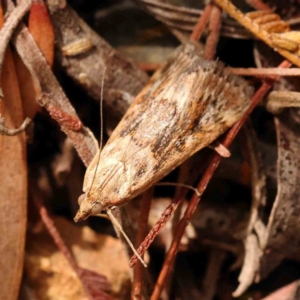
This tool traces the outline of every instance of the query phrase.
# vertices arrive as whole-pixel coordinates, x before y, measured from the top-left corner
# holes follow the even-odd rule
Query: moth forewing
[[[88,206],[92,207],[96,202],[100,202],[103,209],[113,206],[124,204],[157,182],[189,157],[202,148],[208,145],[240,118],[250,105],[250,97],[252,90],[242,79],[227,73],[226,69],[219,63],[206,61],[199,56],[194,45],[185,45],[178,48],[163,68],[156,72],[148,84],[136,98],[102,150],[100,159],[93,160],[85,175],[84,190],[88,194],[84,199],[78,214],[85,208],[85,216],[93,214],[86,211]],[[91,180],[95,175],[95,181]]]

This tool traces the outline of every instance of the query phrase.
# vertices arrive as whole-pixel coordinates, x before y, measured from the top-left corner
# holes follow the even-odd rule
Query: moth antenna
[[[154,184],[157,186],[179,186],[187,188],[194,191],[198,197],[201,197],[201,193],[195,188],[189,185],[184,184],[180,183],[165,182],[162,182]]]
[[[100,154],[102,149],[103,143],[103,97],[104,85],[104,81],[106,69],[106,67],[104,67],[102,79],[101,86],[101,90],[100,107],[100,142],[99,146],[100,152]],[[100,158],[100,155],[99,156]]]
[[[120,224],[117,220],[113,215],[111,211],[112,210],[108,208],[107,211],[106,211],[112,222],[115,226],[120,232],[126,240],[128,243],[128,244],[136,256],[140,261],[145,268],[147,267],[147,265],[144,261],[143,259],[138,253],[135,248],[126,234],[123,230]]]
[[[100,160],[101,153],[103,142],[103,98],[104,82],[106,67],[104,67],[101,84],[100,104],[100,135],[99,150],[100,148],[98,159],[95,170],[90,188],[87,194],[87,196],[90,192],[94,183],[98,167]]]

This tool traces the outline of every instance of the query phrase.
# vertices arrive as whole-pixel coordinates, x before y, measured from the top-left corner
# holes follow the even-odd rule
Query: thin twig
[[[136,247],[138,247],[143,241],[146,235],[148,228],[148,218],[151,205],[151,202],[153,197],[154,187],[153,187],[149,189],[142,195],[142,197],[140,209],[140,213],[138,223],[138,229],[136,239]],[[142,296],[143,276],[144,269],[141,264],[138,263],[134,268],[134,276],[132,289],[131,298],[133,300],[139,300],[143,298]]]
[[[229,15],[235,19],[242,25],[250,31],[257,37],[263,41],[269,46],[273,49],[276,48],[276,51],[288,60],[293,63],[299,67],[300,67],[300,57],[296,54],[292,53],[288,51],[274,46],[271,38],[271,34],[266,31],[267,30],[262,30],[260,26],[259,25],[254,23],[253,20],[246,15],[244,14],[234,6],[230,0],[214,0],[215,4],[216,3],[226,11]]]
[[[191,35],[190,38],[191,41],[199,41],[199,40],[204,32],[207,25],[209,21],[210,15],[211,15],[212,5],[209,3],[205,8],[196,25],[195,26]]]
[[[183,217],[177,226],[176,233],[166,257],[161,271],[155,286],[154,291],[151,297],[151,300],[158,300],[161,294],[163,288],[165,284],[167,276],[175,258],[178,251],[178,248],[186,227],[190,221],[192,216],[195,211],[198,204],[201,198],[198,197],[198,195],[194,194],[187,208]],[[235,124],[228,133],[225,138],[222,144],[228,148],[244,123],[257,104],[260,102],[263,97],[269,90],[272,86],[272,82],[264,82],[261,86],[256,92],[253,96],[251,100],[251,104],[249,108],[240,121]],[[197,187],[197,189],[202,195],[211,179],[221,160],[221,158],[216,152],[212,158]],[[287,61],[285,61],[280,64],[279,68],[287,68],[292,65]],[[273,80],[278,79],[274,77]]]
[[[231,74],[239,75],[244,76],[300,76],[300,68],[292,68],[288,69],[276,68],[233,68],[229,67],[228,70]]]
[[[28,0],[21,3],[14,9],[6,20],[3,26],[0,31],[0,43],[1,47],[0,48],[0,79],[1,81],[2,68],[4,56],[7,46],[15,29],[21,20],[24,16],[29,10],[31,5],[31,0]],[[1,86],[0,89],[0,97],[4,97],[3,92]]]
[[[209,60],[213,60],[215,56],[220,35],[221,24],[222,20],[221,17],[222,11],[219,6],[213,5],[210,16],[209,27],[209,33],[206,41],[204,55],[205,59]]]
[[[268,5],[262,2],[262,0],[246,0],[247,3],[257,10],[265,10],[272,11]]]
[[[159,233],[161,230],[167,223],[172,217],[180,204],[183,200],[187,193],[188,189],[186,188],[181,188],[180,191],[165,210],[161,216],[159,220],[152,228],[138,248],[137,251],[142,256],[149,247],[155,238]],[[131,258],[129,263],[130,267],[132,267],[137,263],[138,259],[134,254]]]

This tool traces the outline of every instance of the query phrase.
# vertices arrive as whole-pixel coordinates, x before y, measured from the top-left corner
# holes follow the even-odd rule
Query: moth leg
[[[225,157],[226,158],[231,156],[231,154],[229,150],[223,145],[219,142],[217,141],[212,142],[208,147],[207,145],[207,147],[216,151],[221,157]]]
[[[274,91],[269,94],[269,95],[266,102],[266,107],[268,111],[274,114],[279,114],[284,108],[293,107],[300,107],[300,93],[298,92],[284,91]]]
[[[194,191],[197,195],[199,197],[201,197],[201,193],[197,189],[192,186],[181,183],[164,182],[160,182],[155,184],[157,186],[178,186],[187,188]]]
[[[32,121],[28,118],[25,119],[19,128],[13,129],[10,128],[5,125],[4,118],[0,116],[0,134],[10,136],[14,136],[24,131],[28,126],[31,122]]]

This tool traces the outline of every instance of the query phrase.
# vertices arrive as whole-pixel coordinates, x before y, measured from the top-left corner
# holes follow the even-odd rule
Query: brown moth
[[[207,146],[240,118],[249,107],[252,90],[243,79],[228,73],[221,63],[205,61],[193,44],[178,47],[164,67],[155,73],[149,82],[136,98],[102,150],[97,152],[86,172],[83,187],[84,194],[79,197],[80,208],[75,217],[75,221],[83,220],[92,215],[96,215],[109,208],[125,204],[157,182],[200,149]]]

